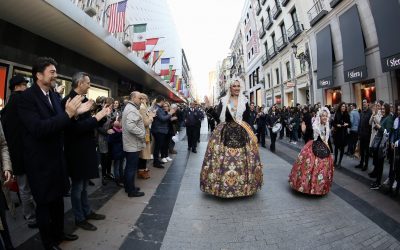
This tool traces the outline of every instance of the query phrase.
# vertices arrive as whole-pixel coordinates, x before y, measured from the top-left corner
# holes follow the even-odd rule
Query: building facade
[[[294,106],[298,103],[305,104],[310,102],[309,95],[311,85],[309,80],[307,64],[303,61],[297,60],[291,47],[292,43],[298,45],[298,54],[303,53],[307,50],[308,46],[307,36],[304,30],[309,28],[305,13],[303,1],[289,0],[256,0],[256,9],[257,21],[259,28],[259,36],[262,54],[262,76],[265,80],[266,91],[265,92],[266,105],[271,106],[275,104],[282,106]]]
[[[400,4],[398,0],[381,1],[377,0],[320,0],[307,2],[307,10],[308,20],[311,27],[307,32],[310,42],[315,83],[317,87],[316,94],[316,99],[326,104],[335,105],[343,101],[357,103],[359,107],[363,98],[371,102],[378,100],[394,103],[400,96],[400,35],[397,27],[400,22]]]

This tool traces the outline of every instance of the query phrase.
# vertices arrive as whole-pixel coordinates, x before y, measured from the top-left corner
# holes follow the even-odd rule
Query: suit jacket
[[[185,121],[186,126],[198,126],[200,122],[200,126],[201,124],[201,120],[203,116],[201,111],[199,109],[193,108],[193,111],[191,111],[191,108],[189,108],[186,110]]]
[[[65,131],[64,148],[68,172],[70,177],[74,179],[93,179],[99,177],[98,164],[99,166],[96,148],[96,139],[95,132],[96,128],[102,125],[107,119],[103,119],[99,122],[92,116],[90,111],[89,111],[80,115],[76,118],[72,119]],[[62,101],[62,108],[65,110],[66,101],[70,98],[72,99],[78,94],[72,89],[71,91]],[[83,102],[83,103],[89,101],[86,97]]]
[[[23,126],[22,132],[24,149],[24,161],[29,164],[26,165],[26,172],[34,199],[38,203],[46,204],[60,198],[68,190],[69,186],[65,164],[63,145],[63,130],[70,124],[71,120],[68,115],[64,112],[59,101],[53,92],[49,93],[52,104],[51,106],[48,99],[36,83],[31,88],[27,89],[22,95],[18,106],[20,116]]]
[[[18,108],[18,104],[21,100],[22,91],[16,92],[11,92],[10,99],[5,107],[1,113],[1,120],[6,140],[8,145],[10,157],[12,162],[13,174],[18,176],[25,174],[25,171],[23,157],[23,138],[21,132],[23,128],[19,115]]]

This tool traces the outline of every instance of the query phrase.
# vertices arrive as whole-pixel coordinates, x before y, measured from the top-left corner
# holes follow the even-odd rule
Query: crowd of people
[[[370,159],[372,159],[373,170],[368,174],[371,179],[371,189],[379,189],[385,186],[385,191],[394,196],[398,195],[400,187],[400,168],[398,144],[399,140],[400,103],[392,104],[381,101],[370,103],[365,98],[360,108],[354,103],[341,103],[333,106],[327,105],[323,108],[319,102],[313,106],[299,104],[294,107],[279,107],[274,104],[271,108],[255,107],[254,103],[250,103],[249,123],[257,137],[261,146],[266,147],[265,138],[268,134],[270,138],[270,150],[274,153],[276,138],[282,139],[286,136],[291,144],[297,144],[301,138],[305,145],[312,140],[317,140],[321,132],[316,130],[315,122],[321,120],[318,114],[322,108],[326,114],[329,133],[323,137],[328,149],[333,156],[332,166],[342,168],[342,161],[345,154],[353,158],[360,158],[360,163],[354,167],[364,171],[368,170]],[[206,110],[209,118],[209,125],[212,130],[217,120],[212,115],[212,111],[219,107],[215,106]],[[383,167],[386,163],[389,169],[389,177],[382,183]]]
[[[151,177],[149,166],[160,169],[177,153],[174,147],[182,127],[186,127],[189,151],[196,153],[200,137],[201,124],[206,114],[211,134],[200,173],[200,189],[204,192],[223,198],[250,196],[260,190],[263,184],[263,167],[257,146],[266,147],[266,135],[270,137],[270,151],[275,152],[277,139],[282,139],[286,136],[292,144],[297,144],[301,137],[305,144],[293,165],[288,184],[297,191],[320,196],[328,193],[333,179],[334,168],[341,168],[344,154],[360,157],[360,163],[355,167],[365,172],[372,157],[373,171],[368,175],[375,180],[371,183],[371,189],[381,188],[383,170],[386,160],[389,167],[389,178],[383,182],[391,195],[398,195],[400,187],[400,169],[398,144],[400,139],[400,104],[392,105],[381,101],[369,103],[364,99],[360,110],[355,103],[321,107],[321,104],[279,108],[276,104],[269,108],[256,106],[243,95],[243,85],[240,79],[232,81],[227,95],[222,98],[218,105],[213,107],[206,101],[205,108],[193,101],[189,107],[182,104],[170,103],[161,95],[151,100],[146,94],[135,91],[125,98],[98,97],[95,101],[86,98],[91,84],[90,75],[84,72],[78,72],[73,75],[70,93],[64,93],[63,87],[56,87],[57,63],[53,58],[40,57],[32,67],[33,85],[27,89],[28,80],[19,75],[14,76],[9,83],[11,93],[8,103],[1,112],[0,137],[1,163],[4,186],[17,185],[27,225],[31,228],[38,228],[45,249],[59,249],[59,242],[77,240],[78,235],[64,233],[64,197],[70,196],[76,226],[89,231],[98,230],[90,221],[105,219],[105,215],[96,213],[90,206],[87,187],[94,184],[91,180],[101,177],[101,185],[116,185],[124,189],[128,197],[139,197],[145,195],[137,185],[136,178],[147,179]],[[0,231],[5,249],[13,249],[5,215],[7,195],[0,195]]]
[[[136,178],[148,179],[151,175],[149,168],[151,161],[153,167],[163,169],[165,163],[172,161],[172,155],[177,153],[174,146],[181,128],[185,124],[196,127],[191,148],[195,153],[200,131],[199,123],[203,117],[201,112],[196,108],[196,118],[191,120],[194,107],[189,108],[181,104],[169,103],[163,96],[158,96],[151,101],[146,94],[134,91],[127,97],[116,98],[106,97],[99,97],[94,101],[86,97],[91,86],[90,75],[84,72],[78,72],[73,75],[70,93],[64,93],[64,88],[56,85],[57,73],[57,63],[53,58],[41,57],[36,60],[32,68],[33,85],[28,89],[28,82],[21,74],[11,78],[9,84],[11,94],[8,103],[1,112],[0,137],[1,165],[3,174],[3,185],[10,187],[16,185],[22,206],[23,214],[29,228],[38,228],[45,249],[60,249],[59,244],[63,241],[72,241],[78,239],[77,235],[64,233],[64,197],[70,197],[76,226],[85,230],[94,231],[98,229],[89,221],[105,219],[105,215],[96,213],[90,206],[87,189],[88,185],[96,185],[90,180],[102,177],[101,185],[113,184],[125,189],[128,197],[139,197],[145,195],[136,184]],[[5,215],[7,195],[0,195],[0,229],[3,243],[0,248],[13,249]]]

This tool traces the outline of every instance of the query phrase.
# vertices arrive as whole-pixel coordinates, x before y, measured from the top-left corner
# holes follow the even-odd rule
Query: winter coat
[[[146,131],[145,138],[145,146],[139,155],[139,158],[147,160],[151,159],[152,154],[151,145],[151,137],[150,128],[149,128],[153,121],[153,117],[152,119],[148,114],[148,111],[147,106],[142,104],[139,111],[143,119],[144,126]]]
[[[123,145],[122,138],[122,131],[119,131],[115,128],[113,128],[114,133],[108,136],[109,148],[111,152],[111,159],[114,160],[122,160],[124,157]]]
[[[65,131],[64,146],[65,155],[69,176],[73,179],[82,180],[98,178],[99,174],[98,168],[99,164],[96,149],[96,143],[95,130],[104,123],[106,119],[98,122],[91,114],[89,110],[88,112],[82,114],[71,120],[71,122]],[[72,99],[78,94],[73,90],[71,90],[70,94],[65,97],[62,101],[62,106],[64,110],[68,99]],[[87,102],[88,98],[84,98],[83,103]]]
[[[333,122],[334,131],[333,136],[335,146],[339,147],[343,147],[347,145],[347,134],[348,136],[347,129],[351,126],[349,114],[346,112],[343,113],[339,111],[338,110],[335,114]],[[343,127],[344,122],[345,123],[349,124],[348,125],[347,127]],[[341,124],[341,127],[337,126]]]
[[[154,133],[168,134],[169,126],[170,125],[168,125],[170,121],[171,115],[165,113],[165,112],[161,106],[157,105],[156,117],[154,119],[151,128],[151,132]]]
[[[135,104],[129,101],[123,112],[122,117],[123,139],[123,150],[126,152],[140,152],[145,146],[145,135],[146,133],[144,125],[142,116],[141,116],[139,111]]]

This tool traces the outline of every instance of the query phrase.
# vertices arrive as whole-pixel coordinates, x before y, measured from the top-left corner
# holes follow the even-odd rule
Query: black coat
[[[303,114],[303,121],[304,121],[306,126],[306,130],[303,136],[304,140],[307,142],[313,139],[313,133],[312,122],[312,118],[309,112],[307,112]]]
[[[358,129],[359,137],[365,140],[365,139],[369,141],[369,139],[371,135],[371,131],[372,129],[370,123],[369,125],[369,121],[372,115],[372,111],[368,108],[368,109],[361,111],[360,116],[359,128]]]
[[[347,135],[348,137],[347,129],[351,127],[350,118],[348,113],[344,111],[343,115],[340,111],[337,111],[334,118],[333,123],[334,130],[333,137],[335,146],[340,147],[346,146],[347,144]],[[345,123],[350,124],[346,127],[343,127],[344,122]],[[337,127],[340,123],[341,127]]]
[[[24,175],[26,171],[25,172],[23,157],[23,138],[22,136],[23,126],[21,122],[18,110],[18,103],[20,102],[21,98],[22,91],[18,91],[11,93],[9,101],[1,113],[1,120],[10,155],[11,160],[12,164],[13,174],[18,176],[20,175]]]
[[[96,118],[92,117],[90,111],[86,112],[86,113],[79,115],[76,119],[74,118],[65,131],[65,154],[69,176],[74,180],[99,178],[99,173],[98,168],[99,164],[96,149],[96,144],[95,129],[103,124],[105,122],[98,122]],[[69,98],[74,98],[77,94],[73,89],[62,101],[62,106],[64,110],[66,102]],[[83,103],[88,101],[85,97]]]
[[[63,147],[63,130],[70,124],[71,120],[63,110],[59,101],[53,92],[48,93],[52,103],[52,107],[48,100],[38,85],[34,84],[31,88],[27,89],[21,96],[21,100],[18,105],[20,117],[23,125],[23,130],[24,160],[26,163],[26,172],[34,200],[38,203],[46,204],[62,197],[69,188],[69,183],[66,170]]]
[[[201,126],[201,121],[203,117],[202,111],[196,108],[192,109],[194,110],[192,112],[190,107],[186,110],[185,121],[186,126],[199,126],[199,123]]]

